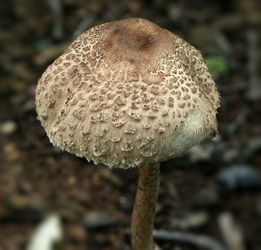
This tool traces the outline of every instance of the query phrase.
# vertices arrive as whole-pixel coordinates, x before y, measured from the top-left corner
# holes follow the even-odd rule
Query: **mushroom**
[[[159,186],[159,166],[160,162],[176,157],[194,145],[199,143],[204,139],[213,137],[217,130],[216,111],[219,106],[219,95],[204,60],[199,51],[176,35],[147,20],[138,18],[130,18],[117,21],[109,22],[94,27],[81,34],[68,48],[64,53],[49,66],[40,79],[36,91],[36,106],[38,117],[52,144],[96,164],[101,163],[111,168],[121,168],[125,169],[138,168],[139,177],[135,203],[131,221],[132,247],[136,250],[150,250],[155,248],[152,236],[155,209]]]

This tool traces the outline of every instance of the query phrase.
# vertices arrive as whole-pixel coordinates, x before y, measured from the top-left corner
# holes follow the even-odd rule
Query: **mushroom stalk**
[[[138,183],[136,195],[135,202],[133,210],[131,226],[132,244],[132,250],[154,250],[154,244],[152,232],[154,223],[155,209],[157,201],[159,189],[159,182],[160,164],[153,164],[155,165],[145,166],[138,169],[139,178]]]

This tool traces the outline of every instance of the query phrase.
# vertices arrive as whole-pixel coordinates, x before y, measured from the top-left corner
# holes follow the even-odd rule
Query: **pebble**
[[[261,188],[261,177],[259,172],[252,167],[248,165],[244,164],[236,164],[221,170],[221,171],[217,176],[217,181],[224,185],[224,187],[230,190],[243,189],[257,188]]]
[[[0,134],[5,135],[10,135],[14,133],[16,131],[17,127],[16,123],[14,121],[10,120],[9,120],[7,121],[6,121],[2,123],[0,123]]]
[[[98,228],[107,227],[111,226],[115,224],[115,220],[110,216],[104,213],[96,211],[89,213],[84,219],[83,224],[87,229],[94,229]]]

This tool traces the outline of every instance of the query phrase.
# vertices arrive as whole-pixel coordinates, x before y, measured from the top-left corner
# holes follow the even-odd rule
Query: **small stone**
[[[222,184],[228,189],[231,190],[242,189],[257,188],[261,188],[261,177],[259,172],[252,167],[248,165],[242,164],[236,164],[222,170],[221,171],[217,176],[217,180]]]
[[[7,121],[6,121],[0,124],[0,133],[4,135],[8,135],[12,134],[16,131],[17,127],[16,123],[13,121],[9,120]]]
[[[83,222],[84,226],[88,229],[93,229],[98,228],[107,227],[111,226],[115,224],[115,220],[107,214],[96,211],[93,211],[85,217]]]

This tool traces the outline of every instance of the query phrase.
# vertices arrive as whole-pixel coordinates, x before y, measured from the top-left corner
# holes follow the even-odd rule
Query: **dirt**
[[[216,176],[222,170],[229,166],[243,163],[261,172],[261,148],[260,125],[261,121],[260,50],[260,40],[261,9],[259,1],[175,1],[160,0],[150,1],[127,1],[105,0],[97,1],[66,0],[52,1],[10,0],[0,4],[0,150],[0,250],[24,250],[38,225],[50,214],[58,214],[62,220],[64,235],[60,249],[96,250],[129,249],[130,241],[129,226],[137,179],[137,170],[110,170],[103,166],[98,166],[53,147],[50,143],[37,118],[34,102],[34,91],[38,79],[46,68],[78,34],[92,26],[106,21],[129,17],[145,17],[178,34],[199,48],[207,59],[217,55],[222,57],[222,70],[215,64],[213,73],[222,98],[222,105],[218,113],[219,127],[219,136],[213,141],[209,141],[188,152],[182,157],[161,164],[161,185],[156,214],[155,228],[199,235],[203,234],[214,239],[223,244],[224,240],[219,222],[220,216],[227,211],[233,218],[242,235],[242,249],[261,250],[261,193],[258,187],[235,189],[229,190],[218,183]],[[180,249],[184,250],[203,249],[192,243],[184,243],[177,241],[157,240],[162,249]],[[86,223],[93,212],[112,218],[107,224],[99,226],[99,220],[91,229]],[[193,32],[196,28],[204,32]]]

